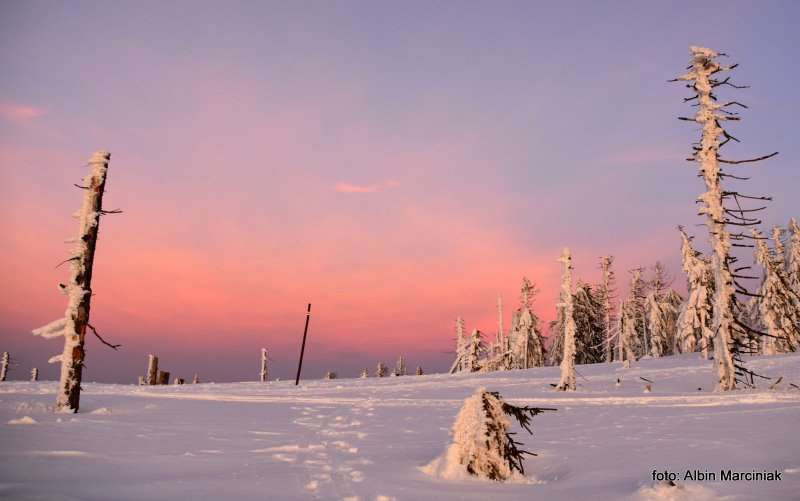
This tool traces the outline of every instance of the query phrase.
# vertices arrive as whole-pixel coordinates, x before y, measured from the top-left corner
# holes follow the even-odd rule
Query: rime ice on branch
[[[61,372],[56,405],[56,411],[77,412],[79,408],[80,388],[84,358],[84,346],[86,330],[91,329],[99,338],[99,335],[89,323],[90,304],[92,293],[91,287],[92,271],[100,218],[104,214],[113,213],[119,211],[103,211],[102,202],[110,153],[103,151],[98,151],[93,154],[89,161],[89,173],[83,180],[83,185],[78,187],[84,190],[83,207],[73,215],[79,220],[79,233],[72,256],[68,261],[70,265],[70,280],[61,286],[68,299],[68,303],[64,318],[55,321],[42,328],[34,330],[32,334],[47,337],[64,336],[64,350],[60,356],[52,357],[50,361],[61,361]],[[100,340],[115,349],[119,345],[111,345]]]
[[[743,365],[741,355],[753,336],[753,330],[740,322],[736,314],[737,302],[736,293],[749,294],[736,279],[747,277],[737,275],[731,268],[736,259],[730,253],[732,245],[741,246],[738,242],[749,238],[744,232],[730,233],[727,226],[753,226],[761,222],[750,215],[758,209],[743,209],[741,203],[743,199],[769,200],[769,197],[749,197],[734,191],[727,191],[722,188],[722,178],[743,179],[722,171],[720,164],[741,164],[753,162],[774,156],[778,152],[758,158],[743,160],[728,160],[720,156],[720,148],[731,141],[740,141],[722,127],[724,123],[741,119],[736,112],[731,111],[734,107],[747,108],[737,101],[719,103],[714,92],[716,88],[724,85],[740,88],[730,82],[730,77],[720,78],[716,74],[734,69],[737,65],[723,66],[716,59],[724,55],[707,48],[692,46],[689,71],[674,81],[688,81],[687,87],[695,91],[695,95],[685,99],[685,103],[696,100],[697,111],[694,117],[678,117],[683,120],[695,122],[702,127],[700,144],[693,147],[694,152],[690,160],[698,163],[700,175],[705,183],[706,191],[697,198],[701,205],[698,213],[705,216],[712,249],[711,267],[713,272],[715,285],[712,328],[714,335],[714,362],[716,370],[716,390],[723,391],[735,389],[738,382],[752,386],[754,374]],[[725,201],[734,201],[736,209],[724,206]]]

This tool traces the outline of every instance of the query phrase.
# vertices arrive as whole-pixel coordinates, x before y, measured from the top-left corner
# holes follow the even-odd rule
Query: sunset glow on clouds
[[[795,105],[790,96],[791,67],[773,67],[788,74],[765,78],[758,69],[796,46],[796,34],[768,16],[758,24],[763,41],[732,39],[681,19],[651,24],[664,33],[615,30],[608,12],[547,9],[521,5],[514,9],[465,8],[456,21],[447,7],[432,11],[411,6],[291,7],[193,5],[184,23],[173,23],[188,7],[175,3],[155,17],[135,5],[96,6],[97,29],[85,31],[80,8],[30,6],[5,7],[2,36],[4,77],[0,91],[0,242],[6,257],[1,261],[0,343],[49,378],[56,372],[43,361],[61,350],[60,343],[31,337],[28,331],[60,316],[66,305],[56,286],[67,270],[53,267],[69,255],[63,239],[74,236],[80,192],[71,186],[85,174],[85,161],[96,148],[112,151],[105,205],[125,212],[102,219],[93,285],[92,324],[124,348],[110,353],[89,339],[88,378],[132,382],[143,371],[147,353],[156,352],[171,371],[184,375],[199,370],[218,380],[255,378],[259,348],[270,347],[276,374],[286,378],[296,360],[306,302],[313,304],[307,369],[311,378],[333,369],[346,376],[404,353],[410,364],[443,371],[449,363],[455,316],[494,336],[496,295],[504,296],[507,327],[523,275],[542,290],[534,306],[544,323],[555,317],[560,248],[572,247],[576,279],[599,280],[598,256],[614,253],[621,296],[631,267],[666,261],[682,289],[676,226],[696,223],[693,201],[701,186],[684,158],[696,132],[673,117],[687,113],[682,90],[664,83],[684,66],[689,43],[716,45],[737,56],[754,105],[738,130],[749,151],[780,149],[782,158],[754,175],[754,190],[774,195],[768,222],[783,224],[800,210],[792,189],[798,147],[772,123],[791,123]],[[549,18],[594,24],[600,44],[564,34]],[[628,15],[639,20],[663,19],[657,7],[635,6]],[[630,42],[647,38],[652,44],[631,48]]]

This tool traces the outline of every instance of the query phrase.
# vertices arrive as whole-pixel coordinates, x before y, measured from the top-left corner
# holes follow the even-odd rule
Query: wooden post
[[[37,381],[38,381],[38,368],[33,367],[31,371],[31,377],[30,381],[34,382]]]
[[[150,385],[157,385],[158,365],[158,357],[151,354],[148,357],[148,363],[147,370],[145,378],[145,384]]]
[[[158,372],[157,381],[156,385],[167,385],[169,384],[169,380],[170,372],[166,371],[163,371],[159,370]]]
[[[303,338],[301,347],[301,351],[299,361],[295,385],[299,385],[299,380],[301,373],[304,352],[306,341],[309,322],[310,319],[311,303],[309,303],[307,309]]]
[[[8,368],[9,364],[9,352],[3,352],[0,361],[0,381],[5,381],[7,377]]]
[[[61,359],[62,365],[56,405],[56,411],[77,412],[79,408],[80,390],[85,353],[84,348],[86,330],[89,322],[92,272],[102,206],[102,202],[110,153],[103,151],[98,151],[93,154],[89,161],[89,174],[84,178],[82,188],[85,192],[82,207],[77,213],[79,220],[79,233],[74,256],[70,260],[70,278],[65,287],[68,302],[64,335],[66,341]]]
[[[261,361],[260,378],[260,382],[268,382],[268,358],[267,353],[268,353],[266,348],[261,348]]]

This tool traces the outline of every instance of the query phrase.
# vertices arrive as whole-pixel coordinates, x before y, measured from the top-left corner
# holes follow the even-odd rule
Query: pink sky
[[[88,378],[133,382],[144,369],[146,353],[156,352],[175,374],[186,377],[196,370],[220,381],[256,376],[259,349],[269,347],[277,376],[293,374],[307,301],[313,303],[307,370],[310,378],[334,369],[347,376],[403,353],[411,364],[441,371],[448,366],[456,315],[493,337],[497,294],[505,298],[507,327],[523,275],[540,287],[535,309],[545,323],[554,317],[561,247],[573,249],[576,279],[599,280],[598,257],[613,253],[621,296],[631,267],[665,261],[682,290],[676,226],[698,223],[693,201],[702,187],[684,158],[697,131],[673,118],[691,111],[681,102],[685,89],[664,82],[685,67],[690,42],[718,46],[742,60],[741,80],[753,86],[741,99],[754,105],[737,130],[746,141],[736,155],[781,150],[781,156],[755,175],[751,191],[775,196],[765,223],[782,224],[800,212],[796,195],[798,146],[789,131],[797,114],[791,65],[775,63],[792,57],[797,35],[778,7],[754,10],[745,3],[725,11],[720,24],[748,17],[757,36],[709,35],[705,24],[661,6],[628,5],[626,30],[608,9],[521,5],[507,9],[465,8],[456,15],[447,8],[349,5],[301,9],[290,4],[224,9],[214,4],[174,4],[164,6],[92,5],[93,30],[85,29],[86,4],[74,7],[32,4],[5,6],[0,14],[0,60],[7,71],[0,85],[0,263],[0,350],[9,350],[19,363],[11,377],[25,377],[30,366],[38,366],[45,377],[56,377],[46,358],[62,349],[58,341],[33,338],[28,331],[60,316],[66,304],[56,287],[68,271],[54,266],[68,256],[63,240],[74,236],[81,192],[71,186],[84,176],[86,159],[97,148],[112,151],[105,205],[125,212],[102,220],[93,285],[92,323],[124,350],[111,353],[89,339]]]

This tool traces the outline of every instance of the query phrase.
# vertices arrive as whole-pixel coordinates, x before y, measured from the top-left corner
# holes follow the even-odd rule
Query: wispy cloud
[[[21,105],[7,102],[0,102],[0,117],[12,121],[18,122],[31,120],[42,116],[46,113],[43,109],[25,105]]]
[[[397,186],[399,183],[394,180],[388,180],[379,184],[363,185],[358,185],[345,182],[337,182],[334,188],[336,192],[349,194],[354,193],[375,193],[384,190],[384,189]]]

